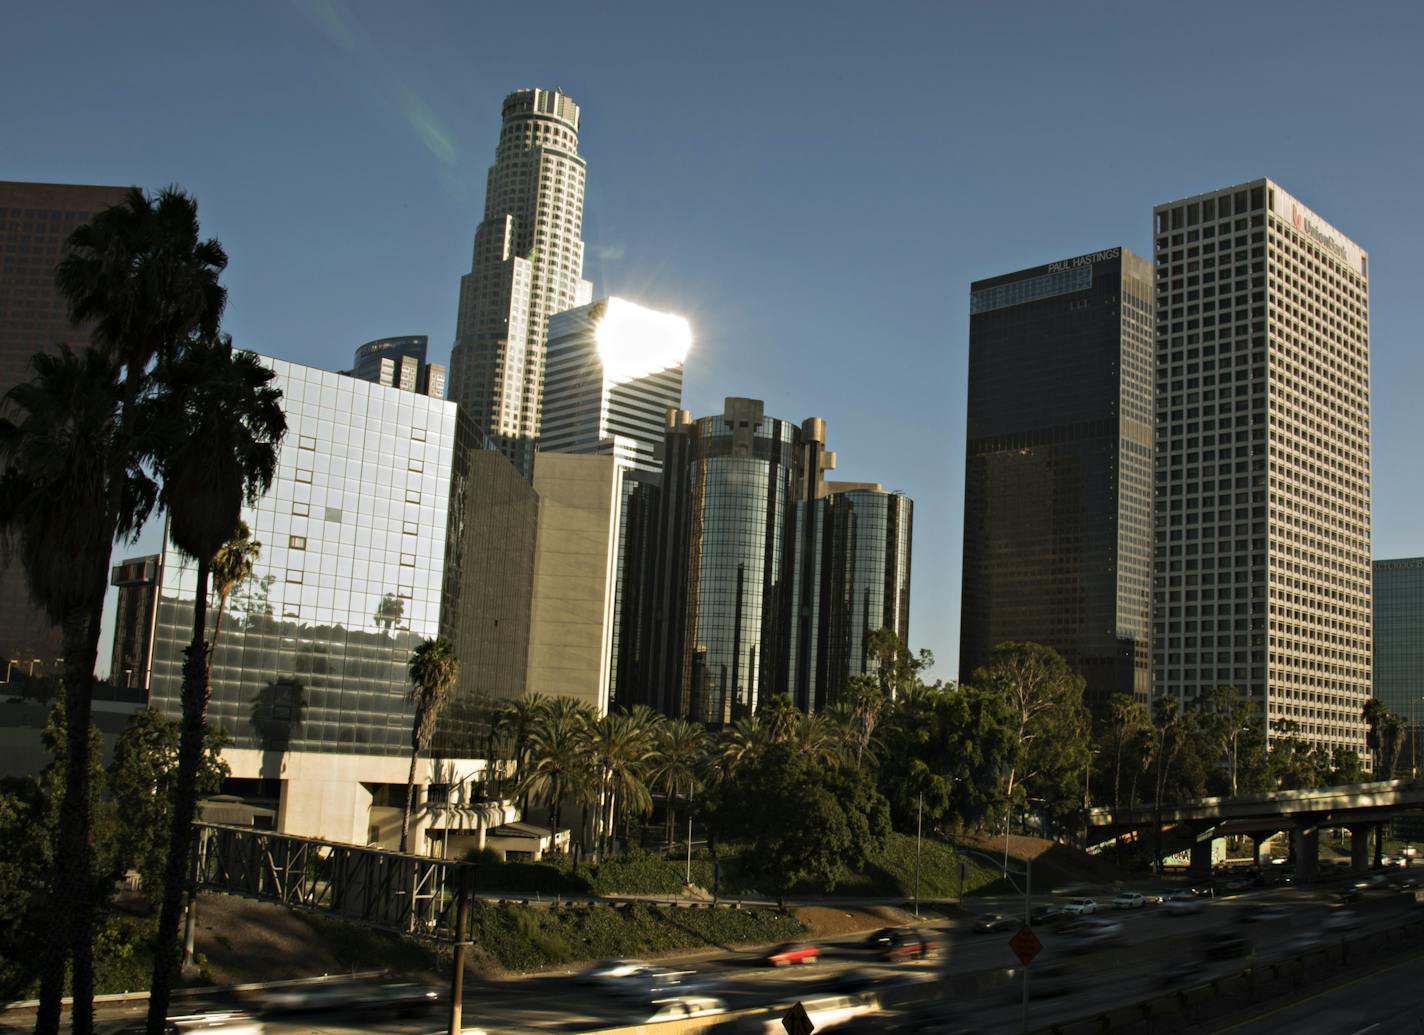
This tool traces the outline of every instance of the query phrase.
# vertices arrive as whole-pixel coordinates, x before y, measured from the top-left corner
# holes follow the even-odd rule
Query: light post
[[[1085,762],[1085,774],[1083,806],[1082,845],[1083,851],[1088,851],[1088,832],[1090,804],[1090,779],[1092,762],[1100,753],[1099,748],[1092,748]]]
[[[1232,758],[1231,765],[1231,794],[1234,798],[1237,794],[1237,770],[1238,748],[1238,740],[1240,732],[1248,732],[1251,728],[1248,724],[1233,730],[1231,737]]]
[[[917,818],[917,834],[914,901],[915,900],[914,914],[917,920],[920,915],[920,874],[921,868],[922,834],[923,792],[918,795]]]

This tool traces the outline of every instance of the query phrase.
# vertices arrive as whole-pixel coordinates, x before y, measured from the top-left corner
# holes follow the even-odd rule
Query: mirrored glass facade
[[[852,676],[873,673],[875,665],[865,645],[870,632],[888,627],[908,643],[908,627],[913,503],[905,496],[868,488],[838,492],[796,505],[793,532],[792,583],[796,597],[791,613],[785,685],[797,706],[811,712],[834,704]]]
[[[457,430],[456,405],[272,358],[289,424],[274,485],[243,517],[263,547],[252,577],[234,593],[224,614],[214,661],[209,719],[228,733],[235,748],[397,755],[409,752],[412,711],[406,703],[408,660],[417,644],[439,634],[458,593],[446,597],[446,538]],[[165,546],[153,649],[151,701],[168,714],[179,715],[183,652],[190,640],[196,569]]]
[[[1147,701],[1151,685],[1150,619],[1152,547],[1153,369],[1152,265],[1126,249],[1114,248],[982,281],[972,285],[960,662],[959,677],[968,681],[1001,641],[1033,641],[1055,648],[1087,679],[1086,699],[1098,708],[1119,691]]]
[[[1415,735],[1424,723],[1424,557],[1373,561],[1374,694],[1392,711],[1407,718]]]

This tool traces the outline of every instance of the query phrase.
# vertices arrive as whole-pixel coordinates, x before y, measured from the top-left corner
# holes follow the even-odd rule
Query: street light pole
[[[921,792],[918,797],[917,818],[917,840],[915,878],[915,904],[914,915],[918,920],[920,913],[920,874],[921,868],[922,832],[923,793]]]

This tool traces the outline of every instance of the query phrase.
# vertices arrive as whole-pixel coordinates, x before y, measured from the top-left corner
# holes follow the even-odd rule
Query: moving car
[[[579,975],[578,980],[585,983],[598,984],[626,977],[651,965],[646,960],[627,958],[600,961]]]
[[[811,944],[803,943],[784,943],[777,946],[766,955],[765,962],[773,966],[785,966],[795,964],[812,964],[819,958],[821,951],[819,947]]]
[[[649,965],[611,981],[605,986],[612,994],[629,999],[652,1000],[661,997],[669,998],[679,993],[679,987],[692,972],[688,971],[675,971],[668,968]]]
[[[1361,919],[1358,913],[1345,909],[1337,909],[1327,915],[1322,926],[1323,931],[1333,933],[1341,933],[1358,929],[1361,925]]]
[[[1132,909],[1144,907],[1147,901],[1141,893],[1126,891],[1117,895],[1113,901],[1113,908],[1118,909]]]
[[[349,979],[334,979],[267,991],[261,998],[263,1012],[273,1014],[324,1011],[359,1005],[369,991],[367,987]]]
[[[1200,897],[1190,891],[1179,891],[1167,897],[1165,907],[1168,913],[1172,915],[1182,915],[1200,912],[1202,908]]]
[[[706,1016],[724,1013],[727,1008],[725,1002],[719,998],[708,996],[685,996],[666,1000],[660,1000],[654,1003],[657,1008],[647,1019],[647,1023],[652,1023]]]
[[[874,996],[846,995],[829,995],[803,999],[801,1003],[816,1031],[877,1011]],[[782,1024],[782,1012],[774,1011],[773,1016],[767,1019],[764,1030],[770,1035],[785,1035],[786,1030]]]
[[[202,1032],[206,1035],[262,1035],[264,1027],[260,1021],[248,1014],[240,1011],[215,1011],[206,1013],[169,1016],[164,1027],[165,1035],[187,1035],[194,1032]],[[137,1023],[117,1030],[113,1035],[142,1035],[147,1031],[145,1023]]]
[[[1240,935],[1228,932],[1214,935],[1206,943],[1204,954],[1207,959],[1212,960],[1228,959],[1247,956],[1251,950],[1250,942]]]
[[[996,931],[1015,929],[1018,923],[1014,918],[1000,914],[986,914],[977,919],[973,928],[976,933],[990,933]]]
[[[1078,952],[1087,951],[1116,941],[1122,935],[1122,924],[1117,921],[1094,919],[1082,919],[1071,924],[1063,930],[1070,951]]]
[[[1030,914],[1029,923],[1034,926],[1062,919],[1064,915],[1063,911],[1059,906],[1045,904],[1034,907]]]
[[[1243,923],[1263,922],[1283,919],[1289,916],[1290,912],[1285,906],[1269,904],[1254,904],[1243,907],[1238,914],[1238,920]]]
[[[895,934],[883,950],[884,955],[887,960],[894,962],[920,958],[927,958],[935,954],[939,948],[938,940],[919,930],[901,930]]]
[[[1096,913],[1097,905],[1093,899],[1087,898],[1075,898],[1068,901],[1062,908],[1063,914],[1069,916],[1084,916]]]

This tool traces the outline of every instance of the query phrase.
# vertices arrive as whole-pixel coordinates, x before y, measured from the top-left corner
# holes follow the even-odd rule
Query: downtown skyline
[[[1232,14],[1241,33],[1211,41],[1221,74],[1183,91],[1195,43],[1165,35],[1150,13],[1126,9],[1077,36],[1046,6],[1021,23],[969,12],[896,9],[928,20],[921,40],[908,38],[903,17],[875,21],[835,11],[807,34],[790,14],[770,14],[764,40],[727,45],[735,26],[688,15],[680,26],[629,14],[551,18],[538,53],[483,51],[475,69],[460,52],[509,31],[508,17],[425,8],[406,20],[326,3],[277,9],[244,19],[216,12],[177,12],[138,40],[114,13],[90,12],[95,37],[116,36],[152,65],[180,37],[209,34],[221,62],[261,54],[264,83],[241,77],[176,98],[161,72],[104,57],[4,116],[5,178],[157,186],[176,180],[199,198],[205,231],[219,236],[231,254],[229,329],[241,345],[306,364],[341,370],[358,344],[388,334],[428,334],[432,362],[448,360],[457,306],[503,96],[519,87],[562,88],[583,110],[579,149],[588,162],[584,273],[596,290],[688,317],[699,333],[687,367],[684,407],[712,413],[728,393],[766,398],[769,411],[824,416],[857,463],[840,476],[874,478],[913,497],[919,510],[911,645],[936,651],[935,677],[953,678],[957,652],[969,282],[1121,243],[1149,254],[1153,203],[1270,175],[1372,253],[1376,558],[1424,553],[1424,491],[1411,476],[1424,363],[1409,346],[1424,309],[1409,287],[1407,201],[1422,158],[1413,141],[1419,72],[1392,49],[1411,34],[1360,18],[1346,35],[1303,6],[1275,55],[1241,62],[1245,39],[1272,22],[1267,13]],[[62,17],[24,11],[0,78],[12,90],[67,44]],[[1295,79],[1290,70],[1326,45],[1355,76],[1344,88]],[[81,106],[104,74],[117,76],[125,88]],[[211,134],[200,117],[206,104],[225,131]],[[1268,115],[1278,131],[1261,135],[1251,123]],[[1134,82],[1156,96],[1124,97]]]

